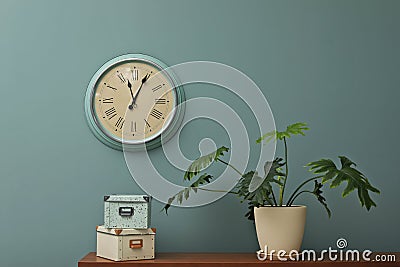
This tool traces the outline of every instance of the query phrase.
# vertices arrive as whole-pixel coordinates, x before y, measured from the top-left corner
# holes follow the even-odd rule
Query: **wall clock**
[[[89,127],[97,138],[105,144],[115,149],[125,149],[134,150],[152,149],[159,146],[176,132],[183,118],[185,98],[183,88],[179,86],[176,78],[172,72],[167,70],[167,65],[153,57],[141,54],[127,54],[115,58],[107,62],[94,74],[87,88],[85,99],[85,112]]]

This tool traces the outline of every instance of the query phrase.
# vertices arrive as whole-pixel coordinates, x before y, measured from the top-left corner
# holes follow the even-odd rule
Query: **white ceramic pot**
[[[281,250],[285,250],[286,254],[293,250],[300,251],[300,249],[303,237],[306,219],[306,206],[292,206],[288,207],[284,206],[280,207],[272,206],[263,206],[265,207],[254,208],[256,230],[260,249],[270,254],[272,250],[276,251],[272,254],[275,255]],[[268,251],[264,250],[267,245]]]

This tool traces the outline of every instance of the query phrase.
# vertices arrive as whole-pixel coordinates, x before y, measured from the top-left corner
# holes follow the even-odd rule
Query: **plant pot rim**
[[[282,208],[286,209],[287,208],[307,208],[307,206],[303,205],[296,205],[288,206],[284,205],[280,206],[275,206],[267,205],[265,206],[255,207],[255,209],[270,208]]]

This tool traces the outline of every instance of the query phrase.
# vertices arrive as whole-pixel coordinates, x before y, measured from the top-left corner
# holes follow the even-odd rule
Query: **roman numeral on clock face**
[[[131,121],[131,132],[136,132],[136,122],[135,121]]]
[[[151,127],[151,126],[145,118],[144,120],[147,127]]]
[[[117,88],[114,87],[109,85],[108,84],[107,86],[105,82],[106,87],[111,89],[115,91],[117,91]]]
[[[102,103],[107,104],[112,104],[113,102],[113,98],[103,98]]]
[[[126,80],[123,74],[118,71],[117,70],[117,75],[119,79],[120,79],[123,84],[124,82],[125,84]]]
[[[139,71],[137,69],[133,69],[135,70],[132,70],[132,80],[134,81],[139,79]]]
[[[121,117],[120,116],[115,124],[116,127],[122,129],[124,123],[124,119]]]
[[[109,109],[104,112],[106,116],[107,116],[109,120],[113,118],[113,117],[117,115],[116,109],[113,107]]]
[[[162,88],[162,85],[159,85],[153,88],[152,89],[153,92],[157,92],[156,91]]]
[[[166,99],[164,98],[157,98],[159,99],[155,99],[155,104],[166,104]]]
[[[164,114],[156,109],[153,109],[150,114],[152,116],[157,119],[160,119],[162,116]]]

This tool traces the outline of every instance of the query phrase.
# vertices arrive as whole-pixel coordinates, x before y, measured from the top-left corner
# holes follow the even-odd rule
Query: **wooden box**
[[[155,255],[155,228],[147,229],[109,229],[102,226],[97,226],[97,251],[96,256],[116,261],[140,260],[149,259],[154,259]]]

